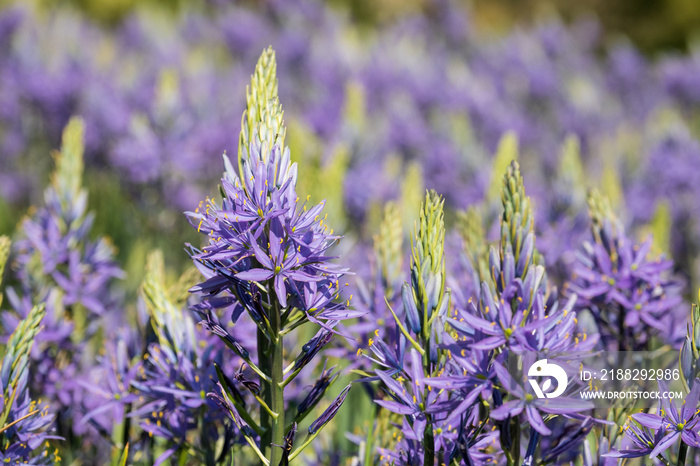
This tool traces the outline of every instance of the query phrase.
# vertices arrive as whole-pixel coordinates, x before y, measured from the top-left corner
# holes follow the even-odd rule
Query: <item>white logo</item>
[[[528,379],[529,382],[538,398],[555,398],[563,394],[567,387],[568,379],[566,372],[559,365],[552,363],[548,363],[547,359],[542,359],[537,361],[529,368],[528,377],[547,377],[541,388],[537,380]],[[556,389],[550,393],[546,393],[551,389],[551,378],[556,379],[557,383]]]

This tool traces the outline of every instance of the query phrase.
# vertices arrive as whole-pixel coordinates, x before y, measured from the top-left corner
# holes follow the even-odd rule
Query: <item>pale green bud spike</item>
[[[60,152],[54,152],[54,156],[56,163],[56,167],[51,179],[51,183],[62,202],[76,199],[79,195],[81,191],[83,170],[84,134],[84,123],[82,119],[77,117],[72,117],[64,129],[62,137],[62,144]]]
[[[652,250],[654,254],[658,255],[669,253],[671,244],[671,233],[672,217],[669,203],[666,201],[662,201],[657,204],[655,212],[648,226],[643,229],[643,236],[652,235],[653,239]]]
[[[579,138],[575,135],[569,135],[564,142],[561,152],[560,162],[558,170],[558,178],[567,184],[573,190],[583,192],[585,189],[585,174],[583,165],[580,154],[580,143]]]
[[[276,62],[274,50],[269,46],[261,55],[257,63],[254,73],[251,78],[251,84],[246,90],[247,104],[246,110],[243,115],[238,154],[240,175],[244,178],[243,164],[250,156],[250,145],[257,140],[263,145],[261,153],[264,158],[273,146],[278,145],[283,151],[286,130],[283,121],[283,112],[278,95],[278,84],[276,72]]]
[[[27,368],[30,353],[34,343],[34,339],[36,335],[40,330],[40,325],[42,320],[45,315],[45,308],[44,304],[35,305],[26,318],[19,322],[17,327],[8,340],[2,362],[2,373],[10,376],[8,381],[3,380],[4,385],[3,398],[3,406],[0,415],[0,426],[5,426],[13,403],[17,394],[18,383],[23,373]]]
[[[411,231],[416,220],[416,213],[421,207],[421,202],[423,198],[424,190],[423,172],[421,166],[415,162],[411,162],[408,166],[403,177],[400,189],[400,206],[404,220],[403,231]]]
[[[177,107],[178,102],[180,98],[180,85],[178,73],[175,69],[167,68],[161,72],[156,88],[155,105],[156,112],[161,118],[166,118],[173,114],[173,110]]]
[[[591,220],[591,228],[595,241],[605,247],[613,263],[617,262],[618,258],[616,242],[616,238],[624,233],[624,227],[615,214],[607,197],[595,188],[590,190],[588,196],[589,216]]]
[[[167,347],[173,350],[176,354],[185,349],[185,342],[189,343],[188,349],[193,351],[195,342],[194,327],[191,319],[183,318],[181,309],[176,308],[169,298],[165,284],[165,270],[162,251],[157,250],[150,253],[147,258],[145,275],[142,285],[142,295],[146,304],[151,320],[152,326],[161,346]]]
[[[607,197],[612,208],[616,210],[623,205],[624,199],[623,189],[616,168],[615,161],[611,158],[605,160],[601,181],[601,191]]]
[[[392,297],[397,290],[394,287],[400,278],[403,265],[403,239],[402,216],[397,204],[393,202],[390,202],[385,205],[383,220],[379,228],[379,234],[374,236],[374,248],[377,259],[382,281],[385,287],[387,296]]]
[[[366,98],[364,89],[360,83],[350,81],[346,86],[345,93],[345,103],[343,111],[343,121],[355,131],[359,131],[362,129],[366,115]]]
[[[350,157],[347,146],[341,144],[337,146],[328,164],[320,170],[316,186],[319,192],[312,196],[317,198],[326,200],[325,208],[329,214],[328,224],[337,228],[342,227],[345,217],[343,197],[344,193],[343,187],[348,168]]]
[[[491,181],[487,195],[487,201],[489,205],[493,204],[499,198],[501,182],[500,181],[502,175],[508,168],[512,161],[517,161],[519,152],[517,135],[513,132],[509,131],[502,136],[492,163],[491,176]]]
[[[457,228],[463,242],[465,252],[469,259],[474,270],[477,274],[478,283],[488,279],[488,246],[483,225],[483,217],[481,211],[475,207],[470,207],[466,211],[462,211],[457,214]]]
[[[445,295],[445,280],[444,239],[445,235],[444,218],[444,200],[433,190],[427,192],[419,214],[419,223],[415,230],[412,246],[411,276],[413,297],[416,303],[422,322],[421,329],[423,341],[429,342],[431,335],[431,324],[436,311],[444,309],[443,304],[443,299]]]
[[[449,116],[450,140],[455,141],[456,147],[467,148],[475,144],[474,130],[473,129],[470,121],[468,115],[462,113],[458,113]]]
[[[2,235],[0,238],[0,284],[2,284],[2,281],[6,264],[8,260],[11,246],[11,242],[8,236]],[[0,306],[2,303],[2,293],[0,293]]]
[[[323,146],[318,137],[303,123],[293,120],[291,124],[288,138],[290,151],[294,154],[302,174],[297,180],[296,191],[301,199],[308,197],[309,204],[316,204],[325,200],[324,211],[328,214],[328,218],[323,224],[332,225],[336,228],[342,228],[345,217],[343,206],[343,188],[349,162],[349,153],[346,145],[340,144],[335,147],[328,162],[324,164],[322,160]]]
[[[594,188],[589,191],[587,200],[593,235],[597,242],[607,244],[612,237],[623,233],[622,229],[622,225],[615,214],[607,197],[597,189]]]
[[[522,261],[526,266],[521,276],[525,276],[529,265],[539,262],[539,256],[534,247],[532,251],[532,257],[521,259],[520,254],[528,235],[533,235],[532,240],[534,242],[534,218],[532,212],[530,200],[525,191],[523,179],[517,161],[512,161],[508,167],[503,178],[501,194],[502,198],[503,212],[501,223],[501,259],[505,254],[506,244],[510,244],[516,264]]]
[[[426,193],[425,201],[422,204],[419,216],[419,224],[415,233],[415,242],[413,252],[413,262],[414,266],[423,267],[427,263],[431,272],[438,273],[444,269],[444,237],[445,233],[444,222],[444,213],[443,211],[444,201],[435,191],[431,190]]]

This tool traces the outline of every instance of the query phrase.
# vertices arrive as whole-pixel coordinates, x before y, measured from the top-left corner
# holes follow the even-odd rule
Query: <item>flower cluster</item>
[[[55,153],[56,167],[49,186],[44,193],[44,205],[23,220],[19,237],[13,246],[16,256],[13,266],[17,271],[18,287],[8,288],[7,293],[12,310],[3,310],[1,317],[6,338],[26,318],[37,303],[45,304],[46,315],[42,321],[43,331],[36,335],[36,342],[32,351],[32,367],[28,374],[31,394],[46,398],[52,405],[52,409],[61,413],[57,424],[59,433],[65,436],[71,431],[82,434],[86,430],[80,419],[84,413],[80,407],[85,399],[82,386],[77,383],[78,374],[91,369],[89,360],[96,348],[89,342],[99,331],[102,324],[120,322],[115,311],[119,304],[117,296],[109,290],[114,279],[122,277],[123,273],[115,263],[113,248],[106,238],[91,240],[92,215],[87,212],[87,191],[82,187],[84,123],[79,119],[74,119],[65,127],[61,151]]]
[[[698,406],[700,402],[700,384],[694,383],[693,388],[685,397],[680,410],[673,401],[666,399],[660,400],[657,414],[643,413],[633,414],[625,426],[625,433],[631,447],[608,453],[608,456],[618,458],[636,458],[646,456],[655,458],[668,450],[680,439],[681,445],[678,455],[677,464],[684,464],[688,447],[700,447],[700,410]],[[669,392],[668,388],[664,382],[659,382],[659,389],[663,392]]]
[[[298,204],[296,190],[297,168],[284,144],[285,130],[277,94],[276,62],[273,50],[269,49],[261,55],[247,95],[248,103],[239,142],[238,174],[228,158],[224,156],[225,171],[221,186],[222,198],[220,207],[213,198],[188,215],[193,226],[208,236],[210,242],[200,250],[191,247],[192,258],[206,280],[190,290],[204,295],[203,301],[194,308],[203,318],[202,324],[219,337],[258,374],[259,380],[260,426],[255,431],[262,432],[260,439],[254,439],[244,430],[248,442],[254,444],[263,462],[275,463],[294,459],[335,414],[345,398],[347,390],[343,391],[324,414],[309,426],[307,439],[293,452],[289,452],[294,442],[294,430],[285,424],[285,388],[338,332],[333,328],[341,321],[363,314],[349,309],[340,299],[344,271],[330,262],[329,250],[338,239],[322,217],[323,203],[310,207]],[[234,306],[235,320],[245,310],[257,327],[257,361],[253,360],[249,351],[218,325],[214,309]],[[316,336],[303,346],[297,357],[285,368],[282,347],[286,335],[309,322],[321,327]],[[322,398],[319,393],[313,399],[301,401],[305,409],[297,413],[299,418]],[[281,450],[274,445],[290,445]],[[329,384],[321,383],[325,391]],[[241,417],[243,413],[233,404]]]
[[[314,0],[270,1],[263,6],[209,2],[166,25],[155,9],[136,13],[108,31],[59,8],[46,15],[17,6],[0,11],[0,231],[10,231],[50,169],[44,148],[63,144],[43,198],[18,224],[0,310],[4,348],[0,372],[0,462],[92,464],[297,464],[514,465],[551,464],[615,465],[620,460],[672,464],[699,463],[700,309],[695,305],[687,320],[684,285],[698,278],[700,149],[694,129],[698,113],[697,54],[649,63],[630,45],[603,46],[590,23],[541,23],[494,38],[486,38],[457,1],[427,0],[426,15],[408,13],[367,35],[354,19]],[[578,381],[549,399],[552,383],[530,384],[518,369],[560,353],[573,354],[571,366],[594,351],[670,349],[680,349],[678,389],[686,393],[683,406],[664,400],[653,410],[642,401],[623,400],[595,407],[577,396]],[[202,198],[219,170],[207,157],[224,152],[220,196],[208,197],[183,219],[179,211]],[[206,244],[186,244],[186,254],[160,254],[201,234]],[[246,94],[238,93],[262,47],[273,43],[259,59]],[[9,242],[0,237],[0,265],[8,260]],[[292,120],[284,122],[279,96],[286,97]]]
[[[578,295],[577,310],[587,309],[592,313],[605,346],[623,351],[648,349],[652,335],[660,335],[667,342],[679,347],[682,336],[682,322],[687,318],[675,312],[682,300],[679,294],[679,284],[669,278],[673,262],[660,257],[654,258],[651,251],[651,238],[638,245],[626,235],[622,225],[612,212],[608,200],[596,191],[590,191],[589,204],[594,242],[584,244],[572,271],[572,278],[568,288],[569,293]]]
[[[493,247],[489,255],[487,281],[482,282],[479,294],[469,299],[465,306],[448,313],[450,291],[444,289],[442,206],[434,192],[428,195],[421,211],[421,223],[413,242],[412,281],[402,287],[403,319],[392,310],[398,329],[393,340],[372,342],[370,359],[379,365],[372,378],[380,380],[387,398],[376,399],[377,405],[403,416],[402,430],[406,435],[392,448],[397,454],[382,448],[382,454],[398,464],[430,464],[460,457],[468,463],[475,461],[497,461],[499,451],[492,446],[495,429],[501,430],[501,449],[511,462],[520,457],[520,415],[531,427],[525,461],[532,461],[540,438],[550,443],[555,423],[545,424],[543,413],[549,419],[565,416],[580,420],[580,431],[590,431],[592,419],[578,413],[592,409],[592,403],[572,398],[539,399],[528,384],[524,389],[509,373],[504,365],[509,354],[527,353],[536,354],[591,350],[597,342],[596,335],[588,336],[578,330],[574,310],[575,296],[560,306],[555,290],[548,288],[544,270],[534,246],[533,216],[518,165],[513,162],[503,178],[501,236],[498,252]],[[553,457],[580,447],[586,435],[571,435]],[[472,277],[487,274],[479,273],[478,256],[471,260]],[[406,340],[410,343],[410,350],[404,354]]]
[[[10,464],[17,464],[21,463],[41,465],[53,464],[60,459],[55,449],[51,449],[50,440],[60,438],[50,433],[55,418],[47,404],[34,400],[29,393],[29,358],[35,337],[40,330],[40,325],[45,313],[44,305],[38,305],[33,308],[26,318],[19,323],[16,330],[9,338],[2,360],[0,370],[0,392],[2,399],[2,410],[0,414],[0,460]],[[0,237],[0,275],[4,270],[5,263],[10,243],[6,237]]]

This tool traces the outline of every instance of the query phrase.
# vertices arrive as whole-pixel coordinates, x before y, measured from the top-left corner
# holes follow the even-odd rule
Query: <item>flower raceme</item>
[[[223,197],[221,206],[209,198],[206,206],[188,215],[197,229],[208,234],[211,242],[199,252],[193,250],[193,257],[201,271],[204,267],[214,273],[211,278],[192,290],[215,295],[226,288],[252,282],[272,282],[275,295],[281,306],[286,309],[290,304],[309,313],[309,315],[327,320],[338,320],[340,307],[333,302],[340,292],[340,279],[344,272],[329,262],[326,252],[338,239],[320,217],[323,203],[308,209],[305,204],[298,209],[294,183],[295,166],[289,170],[289,149],[280,156],[280,150],[276,145],[266,162],[258,159],[255,170],[245,187],[234,171],[228,158],[224,155],[226,170],[222,182]],[[248,306],[252,306],[252,294],[240,297]],[[286,177],[279,177],[274,174],[286,172]],[[245,284],[241,290],[245,294]]]
[[[306,440],[292,452],[297,423],[313,409],[335,377],[325,383],[323,374],[315,396],[303,400],[304,406],[290,425],[285,423],[285,388],[338,332],[335,328],[340,321],[359,316],[364,313],[348,309],[350,299],[343,303],[340,298],[341,280],[346,271],[331,263],[328,251],[338,240],[322,216],[324,203],[309,207],[306,202],[300,203],[296,192],[297,168],[284,144],[285,130],[277,94],[276,65],[273,51],[269,48],[261,56],[247,93],[248,103],[239,142],[238,173],[228,157],[224,154],[224,171],[220,188],[222,199],[220,204],[209,198],[194,211],[186,213],[194,228],[208,236],[209,243],[201,249],[190,247],[190,255],[206,280],[189,291],[204,294],[204,300],[192,308],[202,319],[203,325],[225,341],[260,378],[260,392],[255,397],[260,406],[259,440],[243,430],[243,435],[264,464],[285,464],[298,455],[336,414],[346,397],[350,386],[346,387],[323,414],[310,425]],[[257,360],[223,328],[213,314],[216,308],[233,306],[233,324],[245,309],[257,326]],[[284,364],[283,338],[308,321],[321,327],[312,339],[302,347],[297,358],[288,365]],[[225,374],[219,373],[221,385],[226,388]],[[237,412],[241,418],[251,420],[247,413]],[[232,403],[231,408],[236,411],[241,404]]]
[[[662,258],[654,259],[650,257],[651,239],[637,245],[626,233],[621,223],[613,213],[608,200],[596,191],[591,191],[588,198],[594,243],[585,242],[573,269],[572,280],[566,291],[578,295],[577,310],[589,309],[597,323],[604,345],[616,345],[621,350],[642,350],[647,347],[652,336],[658,334],[671,344],[680,346],[682,326],[673,324],[686,319],[676,312],[682,300],[678,291],[679,284],[668,277],[673,267],[673,262]]]

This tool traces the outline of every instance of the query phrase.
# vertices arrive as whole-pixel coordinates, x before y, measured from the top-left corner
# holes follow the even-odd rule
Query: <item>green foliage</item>
[[[126,466],[128,460],[129,454],[129,444],[127,443],[124,448],[119,459],[115,462],[115,466]]]

